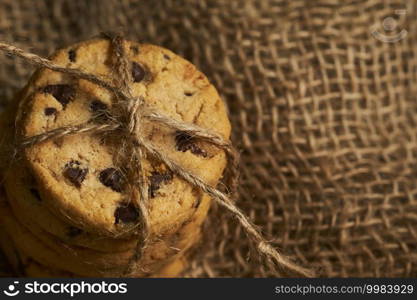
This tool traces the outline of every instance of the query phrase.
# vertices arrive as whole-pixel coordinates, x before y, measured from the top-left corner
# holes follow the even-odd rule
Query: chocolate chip
[[[30,188],[29,190],[31,194],[35,197],[37,201],[42,202],[42,199],[40,195],[38,190],[35,188]]]
[[[130,48],[134,54],[134,55],[138,55],[139,53],[139,48],[136,46],[131,46]]]
[[[173,176],[172,173],[163,173],[153,172],[149,179],[150,179],[150,185],[149,189],[150,197],[152,198],[156,196],[156,193],[159,188],[160,190],[161,185],[171,180],[172,180]]]
[[[190,92],[184,92],[184,95],[188,97],[193,96],[194,93]]]
[[[82,229],[72,226],[71,225],[68,229],[67,234],[69,237],[73,238],[81,234],[83,231]]]
[[[75,62],[76,60],[76,51],[73,49],[72,49],[68,51],[68,57],[71,62]]]
[[[132,62],[132,74],[133,80],[134,82],[138,82],[142,81],[145,77],[146,74],[144,68],[139,64],[135,62]]]
[[[106,104],[99,100],[95,99],[90,104],[90,110],[93,112],[99,112],[106,111],[108,107],[107,106]]]
[[[121,192],[122,191],[125,184],[124,178],[122,173],[118,170],[114,168],[108,168],[100,172],[99,177],[100,182],[104,185],[111,188],[113,190],[117,192]]]
[[[50,116],[56,114],[57,110],[57,109],[52,107],[48,107],[44,109],[44,113],[46,116]]]
[[[207,157],[207,152],[203,149],[202,149],[197,145],[195,144],[195,140],[191,135],[186,132],[181,131],[177,131],[176,134],[175,141],[176,139],[176,150],[184,152],[189,151],[194,154],[199,156],[206,157]]]
[[[77,187],[80,187],[82,182],[85,180],[87,173],[88,175],[88,170],[87,168],[83,168],[81,167],[81,163],[77,161],[71,161],[65,165],[64,171],[63,173],[66,178]]]
[[[90,111],[93,112],[94,116],[97,119],[95,120],[105,121],[109,120],[110,116],[108,113],[107,108],[108,108],[106,104],[99,100],[95,99],[90,104]]]
[[[169,55],[165,54],[163,54],[163,56],[166,60],[170,60],[171,59]]]
[[[108,108],[107,104],[106,104],[101,101],[97,99],[94,99],[90,104],[90,110],[93,114],[96,121],[106,122],[110,120],[111,117],[109,113],[108,112]]]
[[[71,85],[63,84],[57,84],[55,85],[49,85],[43,88],[43,92],[46,93],[52,94],[55,99],[59,102],[65,107],[68,103],[74,99],[75,95],[75,90]]]
[[[115,224],[119,224],[120,222],[125,223],[132,223],[137,221],[139,216],[139,213],[136,207],[131,203],[122,203],[115,211],[114,215],[115,217]]]

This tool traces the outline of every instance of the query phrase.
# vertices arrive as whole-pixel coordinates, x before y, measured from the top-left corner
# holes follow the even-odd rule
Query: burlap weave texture
[[[42,55],[52,52],[55,48],[97,35],[100,31],[121,30],[131,39],[160,45],[168,48],[192,61],[212,80],[229,106],[233,127],[234,141],[242,153],[242,177],[238,203],[281,252],[290,255],[302,265],[317,268],[322,276],[417,276],[417,128],[417,43],[416,1],[398,0],[389,1],[377,0],[344,1],[332,0],[219,0],[191,1],[182,0],[132,1],[59,1],[1,0],[0,5],[0,39]],[[188,276],[266,276],[254,257],[247,259],[249,247],[240,227],[219,209],[214,209],[206,231],[212,236],[200,247],[204,256],[195,258]],[[33,69],[20,61],[2,56],[0,60],[0,95],[2,106],[25,83]],[[391,37],[406,29],[406,36],[392,43],[375,37],[374,30]],[[396,30],[388,33],[382,22],[391,16],[398,22]]]

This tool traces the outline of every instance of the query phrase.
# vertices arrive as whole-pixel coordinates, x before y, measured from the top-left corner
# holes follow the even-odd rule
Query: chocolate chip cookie
[[[4,228],[0,228],[0,245],[6,256],[9,263],[15,272],[13,276],[32,277],[52,278],[63,277],[81,277],[68,272],[66,272],[48,267],[42,265],[30,257],[17,250],[7,232],[4,231]]]
[[[65,222],[50,212],[48,208],[44,205],[44,201],[34,180],[27,169],[22,166],[22,162],[16,162],[10,170],[7,169],[4,180],[4,184],[11,207],[16,217],[28,223],[33,230],[43,231],[54,236],[66,244],[88,248],[101,252],[121,252],[135,248],[137,237],[125,238],[111,238],[87,232],[71,224]]]
[[[0,196],[0,220],[2,241],[1,245],[9,259],[14,266],[19,266],[22,257],[29,257],[34,261],[49,268],[62,270],[67,273],[76,274],[80,276],[107,277],[121,276],[125,269],[130,259],[134,255],[133,250],[122,253],[111,253],[105,254],[85,249],[71,247],[50,236],[44,232],[39,232],[23,220],[17,219],[4,199],[5,195],[1,191]],[[140,261],[141,269],[130,275],[134,277],[161,276],[173,276],[179,272],[178,261],[184,261],[188,249],[195,244],[199,238],[200,232],[199,228],[207,213],[209,201],[206,196],[190,221],[182,224],[180,228],[175,229],[176,235],[166,234],[170,237],[161,236],[160,240],[153,243],[148,247]],[[8,240],[4,241],[5,236],[8,236]]]
[[[0,228],[0,245],[13,269],[15,270],[14,276],[18,276],[42,278],[64,278],[87,277],[53,268],[52,267],[43,265],[31,257],[27,256],[16,248],[13,243],[7,232],[5,232],[3,228]],[[174,259],[165,266],[151,276],[158,278],[177,277],[181,274],[187,265],[187,260],[185,254]]]
[[[111,238],[90,233],[65,222],[57,217],[45,206],[37,186],[33,177],[24,165],[22,161],[17,161],[3,160],[1,166],[2,179],[9,201],[10,205],[14,213],[18,218],[30,223],[30,226],[37,230],[42,230],[53,235],[69,245],[74,245],[93,249],[102,252],[121,252],[136,247],[137,237],[135,236],[128,239],[116,238]],[[2,141],[0,149],[5,150],[5,146],[13,144],[13,136],[14,120],[19,102],[17,98],[0,116],[0,140]]]
[[[54,214],[75,227],[88,232],[94,232],[113,237],[122,235],[136,228],[140,217],[138,209],[131,202],[126,193],[126,180],[120,166],[115,163],[114,156],[123,141],[115,144],[96,134],[84,133],[64,137],[58,140],[50,140],[28,148],[25,152],[26,161],[36,181],[45,203]],[[125,42],[124,46],[131,63],[132,81],[129,85],[134,97],[141,97],[147,105],[171,118],[208,128],[228,139],[230,128],[225,106],[217,92],[204,75],[191,64],[168,50],[152,45]],[[67,75],[47,70],[41,70],[34,75],[22,100],[22,112],[17,123],[19,134],[25,138],[64,126],[80,124],[92,120],[99,121],[98,115],[106,119],[106,113],[118,100],[106,90],[84,80],[77,80]],[[143,162],[149,186],[151,228],[155,235],[190,219],[199,198],[200,192],[167,170],[165,166],[149,157]],[[144,136],[163,153],[210,184],[215,185],[220,178],[226,163],[225,153],[209,144],[197,142],[185,132],[177,132],[149,121],[143,128]],[[109,42],[103,39],[97,39],[75,45],[57,52],[51,57],[55,63],[83,70],[107,78],[112,77],[111,50]]]

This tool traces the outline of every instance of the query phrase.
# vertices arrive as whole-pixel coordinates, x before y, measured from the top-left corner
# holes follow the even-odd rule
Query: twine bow
[[[195,125],[174,120],[146,106],[142,98],[132,96],[129,86],[131,79],[130,65],[123,47],[124,40],[121,35],[106,35],[110,40],[115,61],[113,81],[117,84],[113,85],[95,75],[73,68],[67,68],[56,64],[51,61],[8,44],[0,42],[0,50],[21,58],[39,67],[43,67],[91,82],[113,93],[118,100],[114,110],[119,110],[117,114],[112,110],[108,113],[112,116],[105,124],[101,123],[88,122],[78,125],[61,127],[35,136],[25,138],[20,142],[20,147],[29,147],[47,140],[59,138],[64,136],[89,132],[102,133],[106,131],[120,131],[126,141],[127,150],[125,157],[138,168],[128,168],[127,173],[130,197],[140,210],[142,226],[140,226],[143,239],[143,244],[138,242],[135,254],[132,258],[124,275],[132,274],[138,266],[136,264],[148,242],[150,225],[148,207],[148,184],[145,178],[143,163],[145,156],[149,155],[166,165],[169,170],[193,186],[210,195],[219,205],[223,207],[236,217],[250,239],[254,244],[258,254],[265,259],[266,264],[275,275],[283,274],[292,276],[313,277],[312,272],[295,264],[281,254],[269,243],[265,239],[248,218],[235,204],[232,199],[237,189],[238,177],[238,154],[230,142],[225,140],[218,134]],[[209,143],[225,151],[228,162],[226,169],[229,173],[227,185],[230,193],[227,194],[206,183],[199,177],[180,166],[158,150],[142,136],[142,124],[145,119],[167,127],[174,130],[185,132],[195,138]]]

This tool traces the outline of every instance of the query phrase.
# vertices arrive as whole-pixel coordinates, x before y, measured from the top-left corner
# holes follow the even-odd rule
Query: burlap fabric
[[[234,142],[242,151],[242,172],[239,205],[283,253],[291,256],[302,265],[314,268],[323,276],[417,276],[417,128],[417,25],[416,0],[364,0],[360,1],[304,0],[145,1],[59,1],[1,0],[0,5],[0,39],[45,56],[57,47],[97,35],[100,31],[121,30],[131,39],[162,45],[192,61],[212,80],[228,104],[234,129]],[[206,227],[207,237],[186,276],[267,276],[256,258],[250,255],[248,242],[237,223],[216,207]],[[22,86],[33,70],[21,61],[0,55],[0,96],[2,106]]]

